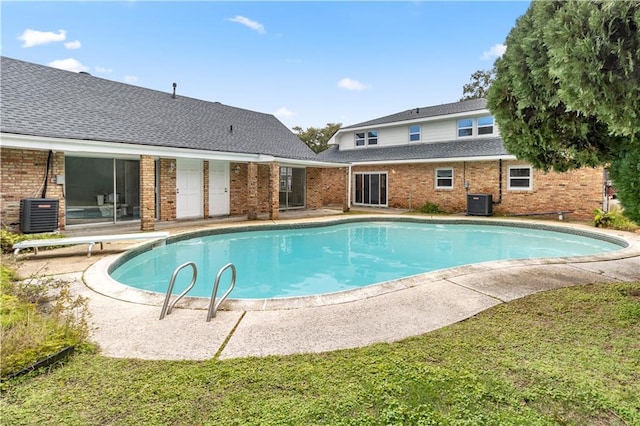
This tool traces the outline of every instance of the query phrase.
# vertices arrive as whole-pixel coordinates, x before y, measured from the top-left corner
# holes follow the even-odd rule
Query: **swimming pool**
[[[199,277],[189,296],[209,298],[215,275],[222,266],[230,262],[235,264],[237,271],[236,287],[230,297],[234,299],[259,299],[288,298],[340,292],[452,267],[498,260],[586,256],[614,251],[625,247],[625,242],[612,237],[537,225],[493,223],[480,224],[473,221],[434,221],[403,219],[378,220],[353,220],[330,223],[264,227],[202,231],[170,238],[165,246],[140,249],[123,256],[109,267],[110,276],[120,283],[143,290],[162,293],[166,292],[170,277],[177,266],[189,261],[196,262]],[[192,279],[189,273],[180,273],[173,294],[179,294]],[[220,286],[222,292],[228,279],[223,279]]]

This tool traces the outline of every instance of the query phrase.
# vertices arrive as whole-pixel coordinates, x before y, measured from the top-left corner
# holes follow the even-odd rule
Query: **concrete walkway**
[[[201,359],[296,354],[360,347],[379,342],[392,342],[431,331],[465,319],[493,306],[538,292],[581,284],[624,281],[640,281],[640,235],[616,231],[601,231],[626,239],[631,245],[614,253],[570,259],[499,261],[461,267],[428,273],[368,289],[363,289],[342,299],[332,299],[326,303],[315,300],[290,310],[280,307],[259,309],[230,305],[231,310],[220,311],[210,322],[206,322],[207,309],[188,301],[160,321],[161,298],[121,287],[117,291],[100,282],[100,264],[108,264],[128,246],[113,247],[86,260],[84,250],[69,248],[52,250],[46,257],[27,255],[21,261],[23,270],[28,270],[27,263],[47,262],[47,270],[55,272],[55,276],[72,282],[73,291],[87,298],[91,312],[92,338],[100,347],[104,356],[149,359]],[[185,228],[176,228],[174,232],[182,232]],[[210,226],[230,226],[218,223]]]

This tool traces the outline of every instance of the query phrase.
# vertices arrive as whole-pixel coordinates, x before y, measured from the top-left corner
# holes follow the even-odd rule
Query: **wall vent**
[[[22,199],[20,205],[20,228],[22,233],[30,233],[53,232],[58,228],[58,209],[59,199],[35,198],[30,199]]]
[[[467,215],[490,216],[492,215],[492,194],[467,194]]]

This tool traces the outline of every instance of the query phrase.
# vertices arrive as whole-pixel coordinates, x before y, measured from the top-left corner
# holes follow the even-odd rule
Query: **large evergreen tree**
[[[506,38],[507,51],[496,63],[496,77],[488,91],[488,105],[500,127],[505,146],[513,154],[544,170],[564,171],[581,167],[610,166],[619,191],[618,195],[628,217],[640,223],[640,187],[637,174],[640,145],[640,1],[601,1],[569,0],[560,2],[534,1]]]

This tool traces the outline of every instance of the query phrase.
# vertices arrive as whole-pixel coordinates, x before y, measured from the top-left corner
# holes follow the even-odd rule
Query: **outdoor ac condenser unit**
[[[20,228],[23,233],[29,233],[52,232],[58,228],[58,211],[59,199],[36,198],[38,199],[22,199],[20,205]]]
[[[490,216],[492,215],[492,194],[467,194],[467,215]]]

